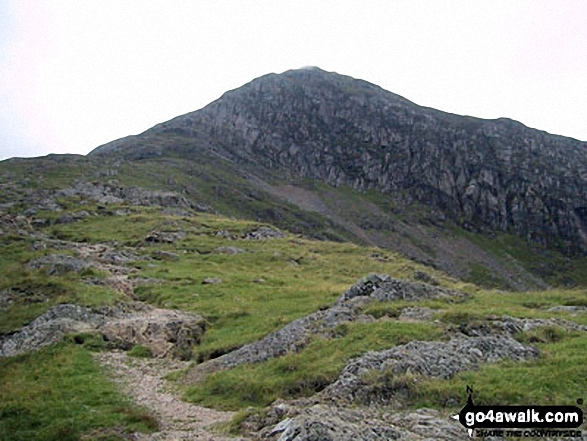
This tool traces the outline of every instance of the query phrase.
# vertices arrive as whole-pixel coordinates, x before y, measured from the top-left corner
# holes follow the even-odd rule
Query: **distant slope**
[[[414,260],[444,271],[463,280],[513,290],[531,290],[544,288],[549,284],[575,285],[587,283],[586,259],[569,259],[555,250],[531,244],[513,235],[493,235],[469,232],[421,205],[398,206],[392,196],[374,191],[362,192],[346,186],[338,188],[310,181],[284,185],[271,176],[265,181],[231,162],[211,156],[199,161],[169,156],[131,161],[118,158],[51,155],[43,158],[19,159],[0,162],[0,212],[24,213],[28,223],[38,222],[38,210],[58,210],[59,188],[78,187],[106,201],[112,196],[141,195],[134,188],[176,192],[186,198],[195,208],[223,214],[231,217],[271,223],[293,233],[322,240],[347,241],[394,250]],[[56,220],[62,215],[55,211]]]

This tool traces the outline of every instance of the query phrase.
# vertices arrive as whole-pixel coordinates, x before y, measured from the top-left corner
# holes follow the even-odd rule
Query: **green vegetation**
[[[290,353],[284,356],[254,365],[243,365],[227,371],[222,371],[208,376],[203,383],[189,389],[185,398],[204,405],[233,410],[241,409],[248,406],[264,406],[279,398],[288,398],[312,395],[335,381],[341,371],[349,360],[370,350],[382,350],[414,340],[434,340],[443,338],[443,330],[436,325],[425,323],[408,323],[386,321],[370,324],[357,323],[339,327],[336,338],[315,338],[301,353]]]
[[[93,432],[97,439],[101,428],[116,428],[121,433],[136,431],[150,432],[158,428],[154,417],[132,404],[119,393],[111,382],[107,381],[93,359],[92,355],[85,347],[71,343],[63,343],[42,349],[38,352],[20,356],[0,359],[0,438],[6,440],[77,440],[86,433]],[[113,437],[109,439],[123,439]]]
[[[153,354],[151,349],[145,346],[137,344],[133,346],[131,350],[128,351],[128,355],[133,357],[140,358],[152,358]]]
[[[587,315],[573,316],[568,313],[555,313],[546,311],[550,306],[578,303],[585,294],[580,291],[554,291],[530,293],[507,293],[491,291],[476,291],[467,301],[455,302],[443,300],[420,301],[418,305],[438,309],[437,322],[431,323],[396,321],[401,309],[415,303],[406,301],[376,303],[367,307],[364,312],[385,319],[369,324],[353,324],[340,327],[336,337],[316,339],[301,352],[253,365],[244,365],[210,375],[204,382],[189,389],[185,398],[198,403],[223,409],[242,409],[248,406],[263,406],[279,398],[287,398],[312,395],[334,381],[348,360],[370,350],[382,350],[414,340],[441,340],[446,338],[445,328],[464,323],[473,323],[505,315],[527,318],[564,318],[587,324]],[[424,380],[412,375],[391,378],[386,374],[374,374],[370,381],[396,388],[407,395],[412,406],[451,407],[462,406],[463,392],[468,383],[485,392],[479,397],[489,403],[499,404],[540,403],[573,403],[580,383],[587,374],[579,359],[587,339],[583,334],[565,331],[557,327],[543,327],[519,336],[519,340],[539,346],[543,355],[538,361],[523,363],[506,362],[482,367],[479,371],[464,373],[449,381]],[[568,378],[572,385],[556,389],[557,382],[568,384]]]
[[[548,247],[529,242],[514,234],[490,234],[474,233],[452,226],[451,231],[458,236],[463,236],[498,258],[506,264],[511,266],[522,265],[526,270],[540,275],[543,280],[555,286],[587,286],[587,257],[575,257],[571,260],[554,246]],[[470,282],[491,287],[499,287],[503,281],[489,270],[478,265],[471,265]]]
[[[89,277],[101,277],[100,272],[89,269],[81,273],[70,273],[59,275],[48,275],[45,270],[28,269],[23,264],[35,255],[16,251],[12,248],[12,252],[5,253],[0,256],[0,266],[4,266],[3,276],[0,282],[0,290],[10,299],[8,307],[0,308],[0,333],[6,333],[16,330],[45,312],[52,306],[64,303],[74,303],[86,306],[100,306],[113,304],[116,300],[125,299],[121,294],[107,287],[84,283],[83,279]]]
[[[469,265],[470,271],[469,278],[472,282],[481,286],[492,288],[498,288],[508,285],[506,280],[493,272],[489,269],[482,265],[477,263],[472,263]]]

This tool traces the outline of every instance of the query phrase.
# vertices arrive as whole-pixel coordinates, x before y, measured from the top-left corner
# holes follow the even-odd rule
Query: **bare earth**
[[[165,376],[171,372],[186,368],[189,363],[167,359],[141,359],[129,357],[123,352],[114,352],[96,353],[96,360],[106,368],[107,372],[122,389],[127,394],[139,405],[148,409],[156,415],[160,425],[160,431],[149,435],[138,433],[134,435],[134,439],[142,441],[161,441],[182,440],[221,441],[225,440],[236,441],[237,439],[215,434],[211,426],[229,421],[234,414],[230,412],[224,412],[202,407],[182,401],[176,392],[166,384]]]

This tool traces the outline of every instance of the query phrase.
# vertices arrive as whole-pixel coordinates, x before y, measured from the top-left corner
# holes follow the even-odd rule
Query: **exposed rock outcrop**
[[[152,308],[147,308],[144,312],[110,320],[100,327],[99,331],[107,340],[118,342],[128,346],[139,344],[149,347],[155,357],[168,357],[187,359],[191,358],[191,351],[193,346],[199,343],[206,329],[206,323],[204,319],[197,315],[180,311]]]
[[[579,324],[575,322],[557,318],[547,319],[523,319],[507,316],[496,317],[495,316],[483,321],[471,321],[457,326],[454,330],[471,337],[495,335],[517,336],[524,332],[532,331],[538,328],[554,327],[569,331],[587,332],[587,326]]]
[[[448,441],[469,439],[467,433],[460,424],[434,410],[428,409],[420,409],[416,411],[391,414],[372,408],[342,408],[318,404],[302,410],[295,415],[285,418],[275,425],[262,429],[259,438],[268,440],[289,441],[315,440],[328,441],[360,441],[415,440],[444,440]]]
[[[62,275],[71,272],[78,273],[90,268],[94,268],[108,271],[114,274],[127,274],[134,270],[124,265],[130,261],[134,260],[125,255],[118,252],[112,252],[111,254],[100,257],[85,255],[84,257],[80,257],[63,254],[50,254],[34,259],[27,263],[27,267],[33,269],[44,269],[50,275]],[[78,253],[78,255],[83,255],[83,253]],[[117,265],[111,262],[117,262]]]
[[[121,187],[114,184],[102,184],[93,182],[77,181],[73,187],[59,190],[55,193],[57,197],[81,197],[89,199],[102,204],[115,204],[126,203],[139,206],[161,206],[167,209],[171,208],[180,209],[195,209],[199,211],[209,211],[206,207],[196,206],[186,198],[178,193],[166,191],[156,191],[138,187]]]
[[[81,332],[89,332],[97,329],[105,323],[108,312],[103,310],[99,312],[77,305],[66,304],[54,307],[19,330],[8,335],[0,336],[0,356],[12,356],[36,350],[41,347],[61,341],[66,334]],[[117,311],[113,310],[112,314],[116,315]]]
[[[204,376],[215,371],[232,368],[241,364],[262,362],[272,358],[299,351],[307,345],[312,337],[317,335],[332,336],[338,326],[350,322],[375,320],[370,316],[366,316],[360,312],[360,306],[370,302],[405,298],[414,301],[432,298],[440,298],[459,297],[464,294],[458,292],[417,282],[396,279],[386,275],[372,274],[362,279],[343,294],[334,306],[316,312],[292,322],[280,329],[269,334],[260,340],[208,361],[194,367],[188,375],[188,382],[198,381]]]
[[[57,305],[16,332],[0,337],[0,356],[12,356],[36,350],[41,347],[61,341],[66,334],[84,332],[99,332],[105,339],[115,342],[120,346],[129,348],[136,344],[140,344],[150,348],[154,356],[159,357],[189,358],[191,354],[191,347],[199,342],[206,329],[206,322],[202,317],[180,311],[157,309],[140,303],[118,307],[107,307],[96,309],[69,304]]]
[[[370,274],[356,283],[356,284],[344,293],[338,301],[338,304],[342,304],[356,297],[368,297],[380,301],[403,300],[411,300],[409,301],[437,298],[442,298],[447,299],[452,297],[456,300],[465,298],[466,294],[445,288],[435,286],[425,283],[397,279],[388,275],[380,274]]]
[[[35,259],[28,263],[28,267],[34,269],[45,269],[49,275],[62,275],[69,272],[79,272],[92,266],[91,262],[73,256],[57,254],[52,254]]]
[[[522,344],[512,338],[499,336],[489,336],[485,337],[455,338],[447,342],[431,342],[415,341],[383,351],[368,353],[349,362],[335,383],[326,388],[322,394],[326,399],[351,403],[356,402],[366,404],[394,402],[397,394],[401,394],[400,385],[394,383],[393,379],[407,373],[429,378],[447,379],[462,371],[473,369],[484,363],[493,363],[506,359],[521,361],[536,358],[539,353],[537,349]],[[383,378],[374,380],[368,376],[373,372],[380,373]]]

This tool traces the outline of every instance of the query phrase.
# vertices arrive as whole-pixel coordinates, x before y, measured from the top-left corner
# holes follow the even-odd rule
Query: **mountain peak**
[[[119,151],[128,156],[158,156],[172,153],[195,157],[206,151],[263,173],[272,170],[289,179],[305,178],[318,180],[335,187],[347,185],[361,191],[372,190],[395,196],[404,203],[419,203],[441,212],[456,221],[494,230],[515,232],[540,243],[551,243],[563,238],[569,249],[587,251],[587,210],[584,203],[587,198],[587,143],[545,133],[505,120],[487,120],[450,114],[420,106],[368,82],[326,71],[313,66],[264,76],[226,94],[204,108],[159,125],[137,137],[97,149],[94,154]]]
[[[325,72],[325,71],[317,66],[313,66],[309,65],[308,66],[304,66],[298,69],[298,70],[303,71],[314,71]]]

